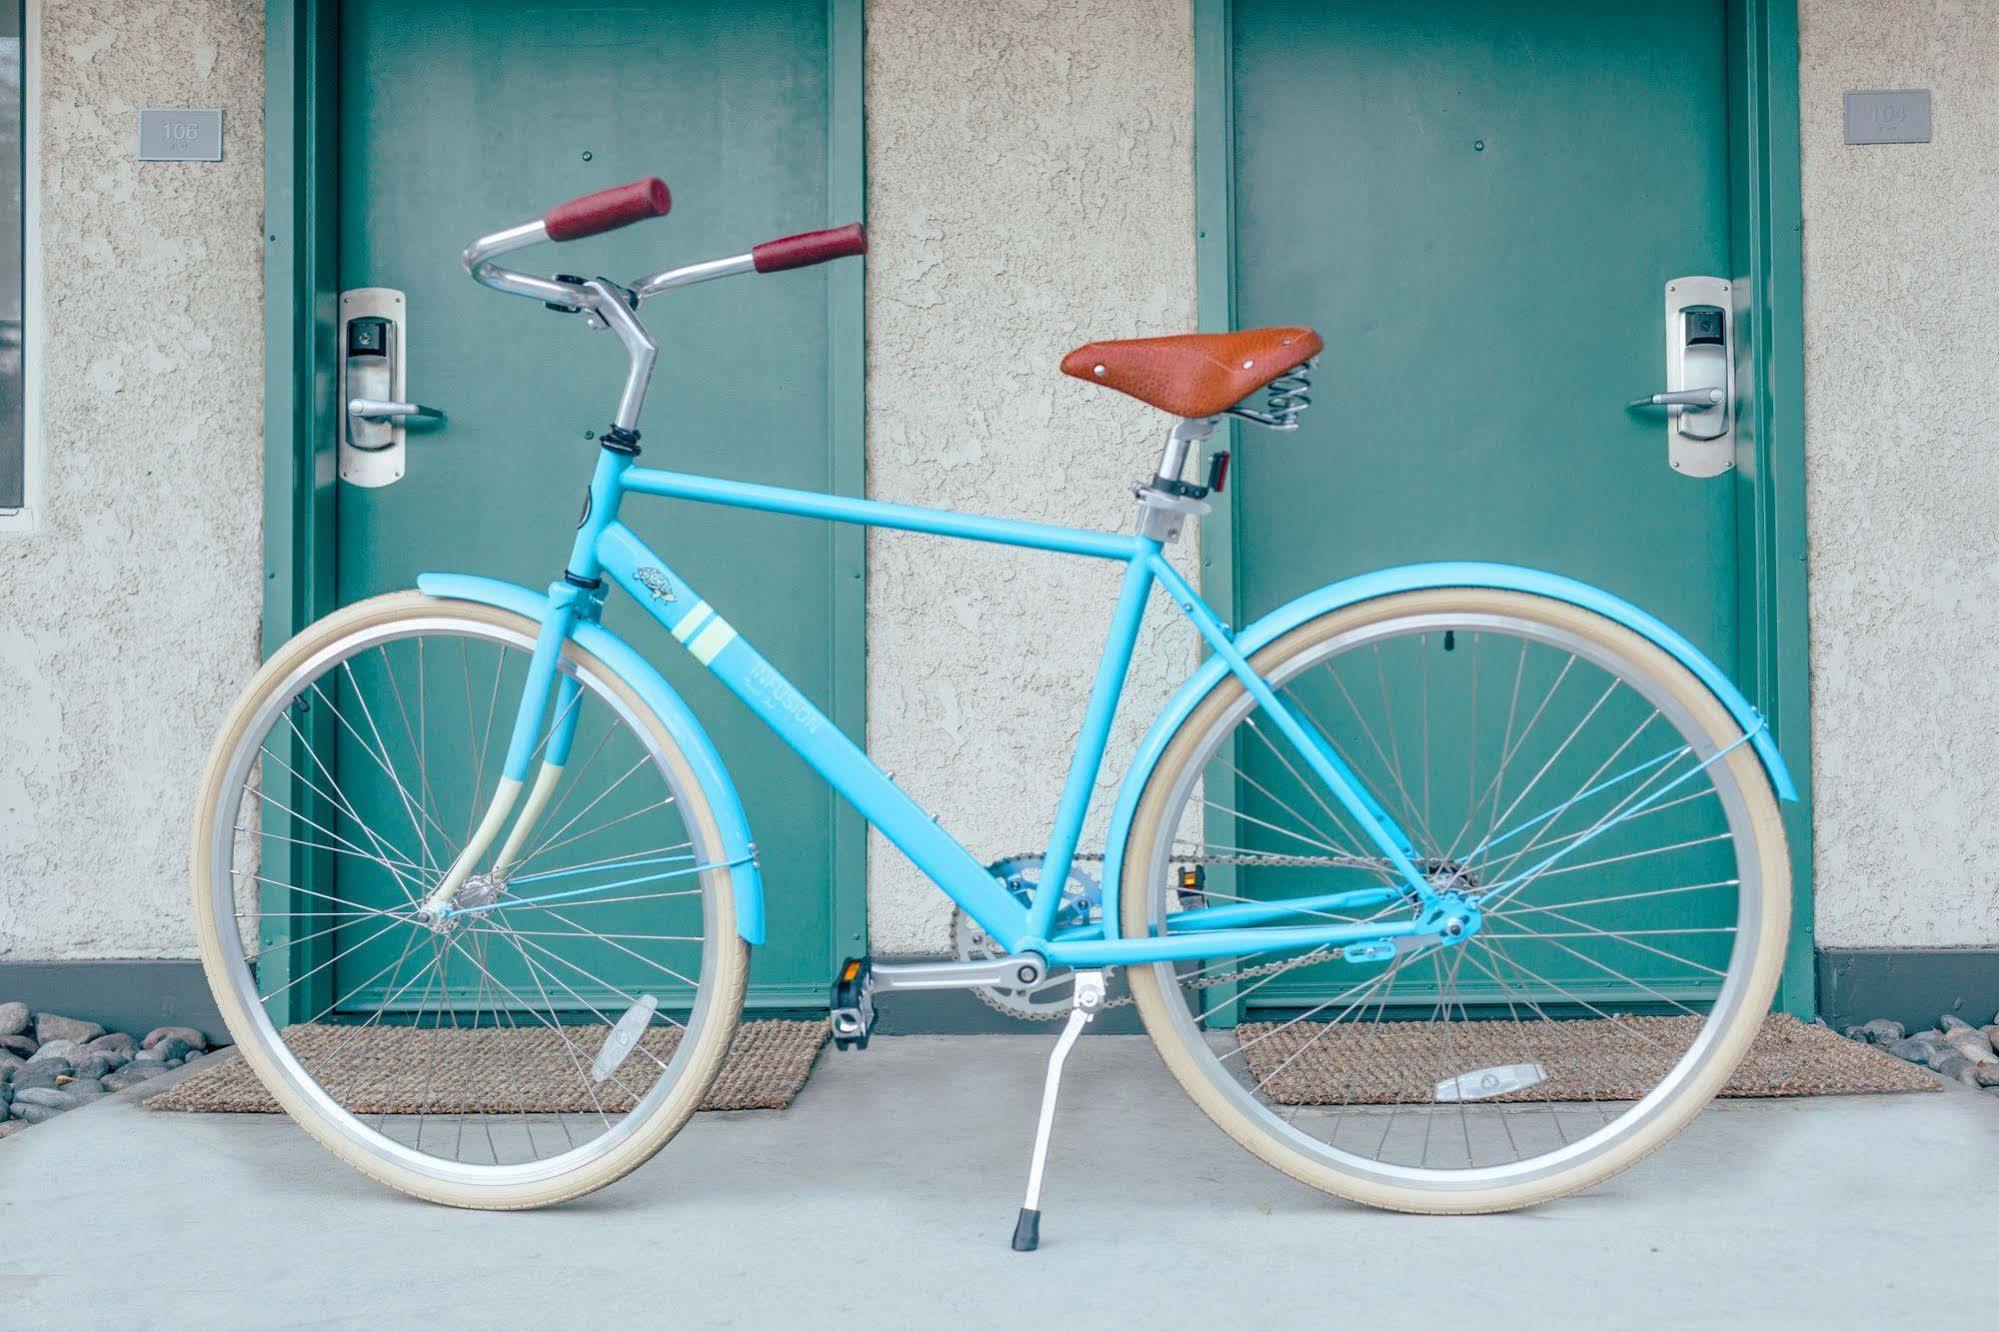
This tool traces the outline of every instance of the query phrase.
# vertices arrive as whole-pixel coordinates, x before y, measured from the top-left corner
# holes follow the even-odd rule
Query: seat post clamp
[[[1177,540],[1188,517],[1205,517],[1211,513],[1211,505],[1204,499],[1174,493],[1154,484],[1134,484],[1131,489],[1141,508],[1137,531],[1142,536],[1165,544]]]
[[[607,429],[598,439],[604,449],[630,457],[637,457],[640,452],[639,446],[640,432],[623,428],[614,424]]]

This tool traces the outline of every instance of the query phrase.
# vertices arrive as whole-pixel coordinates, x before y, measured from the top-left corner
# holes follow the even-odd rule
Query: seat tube
[[[1057,814],[1041,876],[1031,904],[1028,929],[1031,937],[1045,939],[1051,934],[1105,752],[1110,729],[1125,683],[1154,578],[1153,566],[1160,548],[1157,542],[1147,540],[1145,552],[1128,561],[1122,587]]]

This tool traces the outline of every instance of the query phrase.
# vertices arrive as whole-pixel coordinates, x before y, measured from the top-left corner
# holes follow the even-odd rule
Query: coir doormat
[[[587,1077],[587,1053],[601,1049],[609,1030],[606,1026],[547,1027],[505,1026],[463,1030],[309,1024],[286,1029],[286,1043],[301,1063],[349,1111],[358,1114],[515,1114],[622,1113],[648,1091],[660,1065],[631,1055],[609,1081],[600,1084]],[[759,1020],[742,1023],[701,1110],[784,1109],[801,1089],[829,1032],[826,1021]],[[238,1053],[143,1102],[151,1110],[223,1113],[280,1113],[282,1108]],[[671,1057],[682,1035],[677,1028],[654,1027],[640,1046],[662,1064]]]
[[[1638,1099],[1655,1087],[1697,1037],[1703,1020],[1697,1017],[1620,1017],[1561,1021],[1399,1022],[1361,1024],[1251,1023],[1237,1027],[1238,1042],[1252,1077],[1275,1102],[1288,1105],[1421,1104],[1437,1099],[1437,1086],[1474,1071],[1537,1063],[1546,1077],[1526,1087],[1481,1099],[1505,1102],[1576,1102]],[[1786,1014],[1768,1015],[1744,1060],[1718,1094],[1724,1097],[1791,1097],[1942,1090],[1936,1074]]]

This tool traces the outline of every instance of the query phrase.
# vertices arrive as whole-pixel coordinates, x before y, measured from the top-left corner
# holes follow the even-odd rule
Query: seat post
[[[1219,417],[1183,418],[1170,429],[1165,440],[1157,473],[1151,480],[1131,486],[1140,507],[1138,534],[1162,543],[1176,540],[1187,517],[1203,517],[1210,511],[1204,487],[1188,485],[1181,477],[1193,447],[1213,434],[1219,424]]]
[[[1167,433],[1156,478],[1157,483],[1169,484],[1181,480],[1187,459],[1194,446],[1208,439],[1214,434],[1219,422],[1218,417],[1180,419]]]

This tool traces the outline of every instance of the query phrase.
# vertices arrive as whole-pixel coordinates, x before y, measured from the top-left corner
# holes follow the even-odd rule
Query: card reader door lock
[[[385,288],[359,288],[342,293],[340,300],[340,435],[338,470],[341,479],[357,486],[376,487],[388,485],[404,476],[406,426],[413,422],[443,423],[442,412],[407,399],[406,301],[402,292]]]
[[[1692,276],[1673,279],[1665,285],[1666,390],[1632,401],[1630,407],[1665,407],[1669,465],[1686,476],[1704,477],[1719,475],[1733,468],[1735,439],[1734,322],[1730,282],[1716,277]]]

